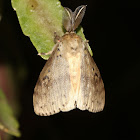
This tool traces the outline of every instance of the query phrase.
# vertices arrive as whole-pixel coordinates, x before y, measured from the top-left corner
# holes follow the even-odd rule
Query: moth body
[[[88,110],[92,112],[97,112],[103,110],[105,102],[105,94],[104,85],[99,71],[93,59],[88,50],[87,46],[87,42],[83,40],[80,36],[77,35],[74,31],[80,23],[85,11],[85,6],[80,6],[73,12],[68,8],[65,9],[67,15],[63,22],[64,26],[67,31],[59,40],[56,44],[50,57],[40,74],[39,78],[35,87],[34,92],[33,98],[34,110],[37,115],[46,116],[52,115],[57,113],[61,111],[69,111],[77,107],[81,110]]]

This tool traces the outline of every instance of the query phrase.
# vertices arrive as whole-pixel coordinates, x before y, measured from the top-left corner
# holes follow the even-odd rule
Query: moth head
[[[72,10],[66,7],[64,7],[63,21],[63,25],[67,32],[72,32],[78,27],[82,20],[85,13],[86,7],[86,5],[82,5],[78,7],[77,7],[73,13]]]

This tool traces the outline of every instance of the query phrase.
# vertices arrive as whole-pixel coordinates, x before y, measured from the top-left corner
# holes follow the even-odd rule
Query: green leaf
[[[5,132],[18,137],[20,136],[20,133],[18,129],[19,128],[19,124],[14,115],[13,116],[13,112],[11,108],[7,102],[6,98],[4,94],[0,88],[0,129],[4,131]]]
[[[56,34],[60,36],[61,36],[64,34],[64,30],[62,24],[62,16],[64,8],[62,7],[60,2],[57,0],[12,0],[12,5],[17,14],[22,30],[25,35],[30,37],[30,39],[38,52],[39,53],[46,53],[49,51],[51,51],[54,45],[54,32],[58,33]],[[82,31],[82,27],[78,32],[85,41],[84,33],[83,35]],[[48,56],[42,55],[41,57],[44,59],[48,59]]]

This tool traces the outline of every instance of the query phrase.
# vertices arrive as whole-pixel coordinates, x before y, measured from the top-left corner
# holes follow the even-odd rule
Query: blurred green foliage
[[[18,121],[16,119],[13,113],[12,109],[8,103],[6,98],[5,95],[1,89],[0,90],[0,129],[4,131],[5,132],[18,137],[20,136],[20,133],[18,129],[19,127]]]

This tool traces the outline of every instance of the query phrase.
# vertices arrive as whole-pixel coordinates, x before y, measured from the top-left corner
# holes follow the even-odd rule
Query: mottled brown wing
[[[92,57],[89,53],[89,52],[86,47],[85,49],[82,57],[81,68],[81,77],[80,90],[77,102],[77,107],[82,110],[89,110],[91,112],[98,112],[103,110],[105,102],[105,91],[103,82],[99,71]]]
[[[43,69],[40,74],[39,78],[35,87],[34,92],[33,98],[34,110],[37,115],[46,116],[48,116],[57,113],[61,111],[68,111],[75,108],[73,101],[74,103],[74,101],[69,98],[73,98],[72,97],[70,97],[71,88],[69,70],[69,66],[67,61],[64,56],[65,56],[65,52],[64,47],[60,47],[63,45],[60,43],[53,52],[49,59],[46,63]]]

